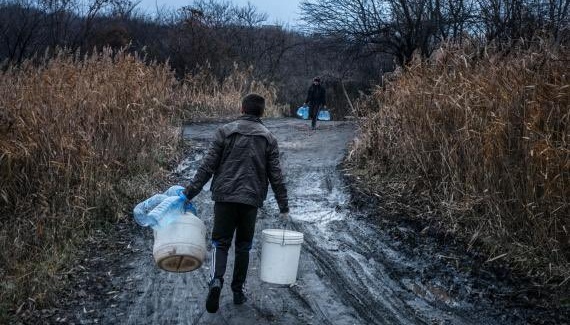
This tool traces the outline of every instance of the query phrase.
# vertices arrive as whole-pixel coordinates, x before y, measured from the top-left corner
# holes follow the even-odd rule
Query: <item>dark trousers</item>
[[[309,116],[311,119],[312,120],[311,125],[313,128],[316,127],[316,124],[318,116],[319,110],[320,112],[321,105],[310,105],[309,108]]]
[[[235,232],[235,258],[232,283],[231,287],[234,292],[243,290],[243,286],[245,283],[249,261],[249,252],[252,246],[252,242],[254,234],[257,211],[257,207],[249,205],[237,203],[216,202],[214,206],[214,225],[212,235],[212,246],[213,244],[212,257],[211,278],[218,278],[222,280],[225,274],[229,249]]]

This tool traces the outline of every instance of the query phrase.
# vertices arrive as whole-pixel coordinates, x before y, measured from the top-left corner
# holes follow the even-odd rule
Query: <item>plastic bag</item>
[[[329,111],[327,110],[320,110],[317,117],[318,120],[329,121],[331,120],[331,116]]]
[[[297,109],[297,113],[296,113],[299,118],[306,119],[304,120],[309,119],[309,107],[307,106],[302,106]],[[321,109],[318,114],[317,117],[318,120],[326,121],[330,121],[331,119],[331,115],[329,111],[325,109]]]
[[[304,119],[308,119],[309,117],[309,107],[307,106],[302,106],[297,109],[297,113],[296,113],[298,117]]]

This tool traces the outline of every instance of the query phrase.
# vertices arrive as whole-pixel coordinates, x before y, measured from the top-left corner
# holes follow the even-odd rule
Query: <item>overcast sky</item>
[[[298,6],[301,0],[249,0],[249,2],[255,6],[259,12],[268,14],[268,19],[267,23],[271,24],[272,23],[279,22],[283,24],[293,26],[298,24],[299,12]],[[149,13],[153,13],[156,12],[156,6],[162,8],[163,6],[176,9],[191,4],[193,0],[142,0],[137,7]],[[230,0],[231,3],[241,6],[247,5],[248,0]]]

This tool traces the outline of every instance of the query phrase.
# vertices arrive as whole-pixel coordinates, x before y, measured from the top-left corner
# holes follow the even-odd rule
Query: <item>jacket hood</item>
[[[227,137],[235,133],[246,135],[257,136],[261,136],[265,137],[268,141],[272,141],[272,136],[269,130],[265,126],[262,121],[259,117],[253,115],[249,115],[245,114],[240,117],[235,121],[227,124],[222,127],[225,136]]]

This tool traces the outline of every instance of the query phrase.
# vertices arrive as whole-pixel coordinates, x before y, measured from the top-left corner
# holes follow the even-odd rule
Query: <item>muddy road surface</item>
[[[308,122],[295,119],[267,119],[264,124],[278,137],[289,194],[292,223],[284,226],[279,219],[277,205],[270,191],[265,206],[259,212],[247,283],[248,303],[239,306],[233,305],[230,285],[223,286],[219,312],[211,315],[205,311],[210,259],[200,270],[183,274],[168,273],[157,269],[152,258],[152,235],[150,229],[132,226],[126,228],[122,239],[113,249],[123,256],[90,267],[99,269],[100,284],[93,280],[95,288],[82,290],[72,316],[77,323],[88,324],[398,324],[524,324],[532,311],[503,302],[497,292],[509,292],[508,285],[491,277],[473,276],[469,269],[461,267],[462,259],[439,249],[427,249],[430,240],[416,239],[422,235],[404,226],[395,226],[351,205],[350,191],[341,164],[349,143],[355,137],[356,127],[352,122],[321,122],[316,131],[310,131]],[[272,285],[260,282],[261,230],[287,226],[303,233],[305,238],[302,250],[297,283],[291,286]],[[185,128],[184,136],[192,142],[193,151],[174,172],[181,182],[192,177],[215,129],[221,123],[192,124]],[[200,218],[205,221],[209,236],[212,228],[213,206],[208,183],[195,200]],[[233,249],[231,250],[225,284],[230,283],[233,264]],[[58,318],[62,323],[70,319]]]

